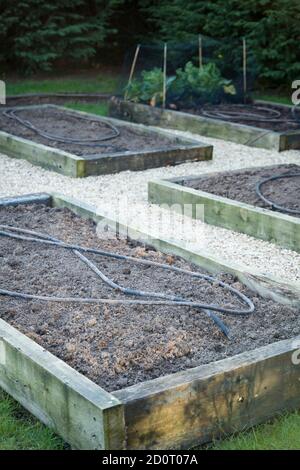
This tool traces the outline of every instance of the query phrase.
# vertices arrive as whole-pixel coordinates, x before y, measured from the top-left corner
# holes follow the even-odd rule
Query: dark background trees
[[[0,0],[0,62],[2,67],[17,69],[23,72],[34,72],[40,70],[48,70],[62,61],[69,63],[100,61],[120,63],[124,52],[131,46],[138,42],[150,43],[158,40],[188,41],[200,33],[223,40],[225,47],[232,48],[232,41],[246,37],[249,50],[255,54],[260,81],[271,86],[290,86],[290,82],[300,76],[300,0],[230,0],[85,0],[30,0],[12,1]]]
[[[143,7],[149,14],[149,21],[154,24],[162,39],[172,39],[185,40],[200,32],[211,37],[223,39],[228,48],[232,47],[232,40],[237,40],[246,37],[249,50],[253,51],[257,63],[260,79],[274,85],[290,84],[300,73],[300,0],[212,0],[208,1],[198,0],[166,0],[158,1],[144,0]]]
[[[1,63],[26,72],[33,72],[39,70],[49,70],[57,61],[62,59],[79,62],[86,61],[95,55],[98,49],[104,45],[108,35],[114,32],[110,22],[111,15],[120,4],[119,0],[45,0],[29,0],[11,1],[1,0],[0,5],[0,57]]]

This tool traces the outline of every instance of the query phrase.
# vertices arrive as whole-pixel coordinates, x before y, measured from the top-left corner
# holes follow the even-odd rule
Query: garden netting
[[[257,68],[254,56],[251,50],[247,50],[247,42],[242,38],[238,41],[228,40],[222,41],[200,35],[193,41],[177,43],[173,42],[152,44],[142,44],[128,51],[124,60],[123,68],[117,94],[128,100],[160,107],[164,105],[171,108],[178,109],[196,108],[205,104],[238,103],[250,102],[254,83],[257,73]],[[245,72],[245,59],[246,57],[246,74]]]

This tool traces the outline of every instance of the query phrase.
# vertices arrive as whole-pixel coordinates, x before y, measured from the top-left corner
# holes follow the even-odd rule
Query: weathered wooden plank
[[[195,219],[202,219],[205,223],[218,226],[249,235],[257,238],[275,243],[285,248],[300,252],[300,219],[286,214],[272,211],[222,197],[206,192],[184,186],[188,181],[195,180],[195,176],[170,180],[152,181],[148,183],[148,194],[149,202],[169,206],[171,210],[181,213],[188,208],[188,214]],[[203,211],[198,209],[203,206]]]
[[[74,447],[80,449],[110,449],[123,447],[124,435],[123,408],[120,401],[38,345],[30,339],[0,319],[0,386],[11,395],[40,420],[49,426]]]
[[[74,155],[68,153],[61,150],[51,148],[42,144],[34,143],[26,139],[12,135],[2,131],[0,131],[0,152],[14,158],[23,159],[27,160],[31,163],[56,172],[70,176],[77,177],[81,167],[84,163],[83,159]]]
[[[213,155],[213,146],[199,142],[192,139],[179,137],[170,132],[153,127],[140,124],[130,123],[130,126],[137,134],[142,135],[148,134],[166,137],[170,140],[170,146],[168,149],[164,148],[152,150],[117,152],[113,154],[107,154],[97,155],[89,158],[85,158],[85,176],[89,176],[97,174],[111,174],[130,169],[132,171],[139,171],[164,166],[171,166],[194,161],[211,160]],[[105,119],[117,126],[121,124],[119,120],[106,118]],[[82,111],[76,111],[76,115],[77,113],[88,117],[89,113]],[[65,110],[60,106],[51,105],[51,107]]]
[[[300,147],[300,131],[290,132],[281,132],[270,131],[252,126],[218,120],[190,114],[183,112],[166,109],[155,108],[150,106],[117,99],[115,97],[110,101],[109,110],[110,115],[116,118],[139,123],[159,126],[164,128],[168,128],[191,132],[205,136],[227,140],[246,145],[262,148],[273,149],[281,151]]]
[[[129,152],[111,155],[103,155],[95,158],[85,159],[85,165],[86,169],[85,176],[88,176],[98,174],[111,174],[130,169],[132,171],[142,171],[151,168],[155,168],[165,166],[173,166],[183,163],[200,161],[201,160],[210,160],[212,157],[212,147],[208,146],[204,147],[194,146],[177,146],[177,148],[163,149],[145,151]]]
[[[214,274],[227,272],[233,274],[244,284],[255,292],[262,296],[283,304],[300,307],[300,283],[292,282],[285,283],[282,279],[277,279],[269,275],[264,275],[253,269],[249,269],[232,262],[223,259],[219,256],[213,257],[203,250],[196,251],[189,248],[182,242],[158,238],[150,233],[143,232],[141,229],[121,223],[112,217],[106,217],[94,207],[63,195],[53,194],[53,203],[54,207],[66,207],[81,216],[87,218],[92,218],[96,223],[105,220],[105,223],[118,233],[122,233],[132,239],[138,240],[154,247],[162,252],[177,255],[201,267],[209,272]]]
[[[279,412],[300,407],[300,366],[292,363],[292,355],[300,346],[300,336],[296,339],[282,341],[220,361],[140,384],[115,392],[114,395],[125,404],[125,418],[127,430],[127,449],[156,449],[185,448],[200,444],[225,435],[243,430],[253,425],[264,421]]]
[[[0,207],[9,206],[16,206],[24,204],[37,204],[50,205],[52,201],[52,199],[50,195],[46,193],[34,193],[36,194],[26,195],[21,195],[16,197],[12,197],[0,198]]]
[[[299,131],[295,131],[293,132],[289,132],[282,135],[281,134],[280,143],[280,150],[285,150],[300,149],[300,138],[299,136],[300,132]]]
[[[299,359],[300,337],[275,343],[236,356],[136,385],[113,393],[106,392],[7,324],[0,319],[0,385],[41,420],[53,428],[76,448],[117,449],[126,448],[130,449],[185,448],[234,432],[263,421],[284,410],[299,408],[300,402],[300,378]],[[150,236],[147,240],[163,251],[181,255],[213,272],[234,272],[245,283],[265,296],[287,303],[300,306],[299,286],[286,285],[263,276],[246,273],[217,259],[208,258],[205,254],[193,253],[185,247],[165,240],[156,240]],[[54,207],[67,207],[83,217],[91,218],[97,222],[104,219],[103,215],[90,206],[61,196],[54,195],[51,202]],[[105,223],[114,224],[119,231],[146,238],[147,234],[105,218]],[[297,362],[291,359],[295,350]],[[16,204],[16,198],[11,198],[12,204]],[[22,202],[26,201],[26,197],[21,197]]]
[[[109,174],[127,170],[137,171],[161,166],[174,165],[192,161],[199,161],[212,159],[213,146],[209,145],[192,140],[175,136],[171,133],[164,130],[160,130],[133,123],[126,123],[110,118],[104,118],[116,126],[120,125],[132,128],[136,133],[167,137],[170,141],[170,148],[144,151],[126,152],[128,151],[105,154],[100,154],[89,158],[79,157],[70,153],[25,139],[0,131],[0,151],[12,157],[25,159],[36,165],[40,166],[53,171],[73,177],[84,177],[92,175]],[[67,110],[63,107],[54,105],[39,105],[37,106],[29,106],[33,109],[48,108]],[[73,111],[71,113],[88,116],[94,116],[84,111]],[[24,107],[18,107],[19,110],[24,109]]]

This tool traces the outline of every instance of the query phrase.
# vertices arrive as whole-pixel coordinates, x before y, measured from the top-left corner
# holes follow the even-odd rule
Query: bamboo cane
[[[165,43],[164,48],[164,52],[163,71],[163,108],[167,107],[166,106],[166,102],[167,84],[167,43]]]
[[[130,73],[128,81],[127,88],[125,92],[124,99],[127,100],[128,92],[128,88],[130,84],[131,84],[135,69],[140,49],[140,44],[138,44],[136,48],[133,60],[131,67]]]
[[[202,37],[200,34],[198,37],[198,47],[199,63],[199,69],[201,69],[203,65],[202,54]]]
[[[244,98],[244,102],[246,102],[247,88],[247,49],[246,40],[247,39],[243,38],[243,86]]]

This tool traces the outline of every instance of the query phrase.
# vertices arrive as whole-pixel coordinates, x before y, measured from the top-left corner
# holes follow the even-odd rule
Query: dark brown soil
[[[214,105],[196,108],[180,109],[180,111],[203,116],[205,111],[217,113],[228,112],[237,112],[241,115],[238,117],[227,119],[215,116],[213,118],[229,122],[241,124],[279,132],[284,132],[286,131],[300,129],[300,114],[298,111],[299,119],[299,123],[295,120],[290,109],[279,105],[277,106],[265,104],[242,105],[221,104],[219,105]],[[270,111],[274,110],[280,112],[279,122],[271,122],[271,120],[265,119],[266,114],[268,118],[268,113],[266,113],[266,109]],[[246,119],[246,114],[250,113],[254,113],[260,116],[260,119]]]
[[[204,176],[196,179],[186,180],[183,185],[196,189],[204,191],[220,196],[261,207],[271,209],[272,207],[267,205],[256,193],[256,184],[263,179],[273,176],[288,173],[300,173],[300,166],[292,164],[287,164],[261,168],[257,168],[220,173],[208,177]],[[287,178],[271,181],[263,185],[262,189],[262,193],[265,197],[278,205],[295,210],[300,210],[300,176],[293,178]],[[300,217],[295,214],[294,216]]]
[[[204,314],[190,308],[157,306],[117,306],[113,307],[55,303],[35,301],[23,301],[0,296],[0,316],[38,343],[107,390],[114,390],[143,381],[217,360],[283,339],[298,335],[300,331],[300,316],[297,310],[257,297],[230,275],[220,275],[221,278],[251,297],[256,307],[255,313],[244,317],[237,317],[220,315],[231,329],[232,339],[228,340]],[[0,237],[0,288],[38,294],[119,298],[124,295],[113,291],[99,280],[73,253],[65,250]],[[0,209],[0,223],[31,229],[50,234],[68,242],[73,242],[188,268],[199,269],[179,258],[170,257],[124,240],[102,240],[97,237],[94,224],[79,217],[68,211],[33,205]],[[239,302],[220,288],[201,280],[193,281],[183,275],[90,255],[88,256],[110,277],[121,284],[146,290],[172,292],[210,303],[238,306]]]
[[[53,141],[41,136],[34,131],[25,127],[18,122],[7,117],[0,113],[0,130],[29,140],[72,153],[79,156],[88,157],[88,156],[131,151],[138,151],[140,152],[148,150],[172,148],[177,140],[151,133],[142,132],[134,129],[128,124],[121,124],[117,126],[120,134],[117,138],[104,142],[100,142],[101,146],[92,147]],[[89,122],[76,118],[76,114],[70,110],[60,110],[49,107],[48,108],[16,110],[17,115],[23,119],[30,121],[35,127],[49,134],[63,137],[87,140],[101,138],[112,133],[111,129],[99,118],[99,122]]]

